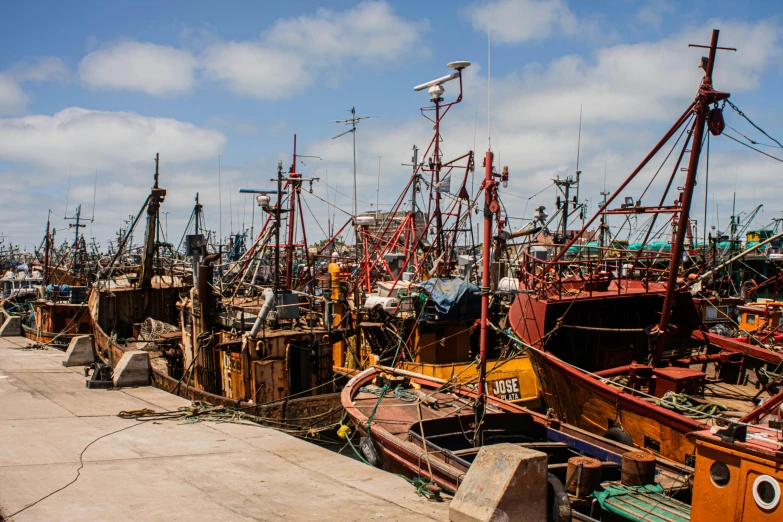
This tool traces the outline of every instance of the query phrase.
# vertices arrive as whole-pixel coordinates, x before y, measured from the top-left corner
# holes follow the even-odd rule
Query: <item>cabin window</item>
[[[721,488],[726,486],[730,481],[730,471],[728,467],[724,462],[720,461],[715,461],[710,468],[710,477],[714,485]]]
[[[661,449],[661,445],[660,441],[658,441],[647,436],[644,436],[644,447],[654,452],[660,453]]]
[[[756,315],[754,314],[747,314],[746,316],[746,320],[745,322],[750,325],[755,325],[756,323]]]
[[[760,475],[755,481],[753,485],[753,497],[759,507],[766,511],[774,510],[780,502],[781,492],[780,486],[774,478],[767,475]]]

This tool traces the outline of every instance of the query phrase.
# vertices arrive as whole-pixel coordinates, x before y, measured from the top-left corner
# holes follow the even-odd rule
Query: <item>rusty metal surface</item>
[[[339,393],[331,393],[310,397],[304,397],[278,401],[271,404],[263,404],[245,408],[244,411],[249,414],[256,415],[265,419],[280,421],[288,421],[289,427],[293,422],[303,429],[316,428],[332,425],[340,422],[344,412]],[[276,423],[261,420],[260,423],[276,427]]]

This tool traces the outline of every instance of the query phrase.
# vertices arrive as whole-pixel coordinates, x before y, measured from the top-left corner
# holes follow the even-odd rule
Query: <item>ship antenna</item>
[[[67,193],[66,206],[64,214],[64,219],[67,219],[67,210],[69,203],[69,198],[71,181],[72,173],[72,165],[69,170],[69,179]]]
[[[579,125],[578,128],[578,143],[577,150],[576,167],[576,171],[579,175],[579,165],[580,155],[581,139],[582,117],[582,111],[583,107],[580,103]]]
[[[375,208],[376,219],[377,219],[379,208],[379,190],[380,186],[381,164],[381,156],[379,156],[378,159],[378,176],[377,180],[376,197],[376,210]]]
[[[222,240],[222,189],[221,166],[221,157],[219,154],[218,160],[219,194],[219,236],[218,240],[219,252],[223,253],[222,252],[222,248],[220,247]]]
[[[488,49],[488,70],[487,74],[488,106],[488,112],[487,116],[488,122],[488,150],[491,150],[491,11],[488,9],[488,19],[487,17],[488,25],[487,35]]]
[[[577,148],[576,169],[575,173],[576,175],[576,201],[575,208],[580,205],[580,216],[583,225],[584,223],[584,217],[585,212],[579,197],[580,193],[580,179],[581,171],[579,170],[579,166],[581,143],[582,114],[582,105],[580,104],[579,124],[578,131],[578,144]]]
[[[96,168],[95,175],[93,204],[90,230],[90,234],[92,237],[93,232],[92,227],[93,227],[95,211],[96,201],[98,172]]]

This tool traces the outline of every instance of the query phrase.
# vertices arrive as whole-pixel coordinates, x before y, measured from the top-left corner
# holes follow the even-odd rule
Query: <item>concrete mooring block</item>
[[[86,366],[92,364],[95,360],[92,337],[88,335],[81,335],[72,338],[66,351],[65,359],[62,363],[65,367],[80,366]]]
[[[0,327],[0,337],[20,336],[23,335],[22,328],[21,318],[18,316],[8,316]]]
[[[518,520],[533,522],[547,522],[547,455],[541,452],[505,443],[482,447],[452,501],[449,510],[449,519],[453,522],[502,522]]]
[[[149,386],[151,382],[149,356],[148,352],[138,350],[125,352],[119,363],[114,370],[113,382],[115,387]]]

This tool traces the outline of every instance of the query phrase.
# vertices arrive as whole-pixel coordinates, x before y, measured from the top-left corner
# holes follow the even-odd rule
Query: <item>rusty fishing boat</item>
[[[528,351],[544,392],[544,400],[560,420],[679,462],[693,464],[694,446],[686,434],[707,429],[717,423],[747,423],[763,421],[773,406],[774,387],[758,389],[747,384],[744,377],[748,371],[774,372],[783,359],[778,353],[740,343],[718,342],[707,332],[680,274],[699,159],[707,128],[711,135],[720,135],[724,126],[720,103],[730,96],[713,88],[713,73],[719,38],[717,29],[702,63],[704,75],[696,97],[648,155],[577,233],[543,256],[529,248],[520,264],[520,293],[509,310],[510,331]],[[568,251],[597,219],[615,215],[625,216],[641,214],[672,215],[673,237],[671,249],[663,254],[596,247],[603,253],[591,259],[565,258]],[[610,205],[660,150],[674,138],[672,173],[659,201],[651,206],[642,205],[641,198],[626,197],[622,207],[611,210]],[[686,178],[674,205],[664,205],[687,154]],[[667,269],[659,270],[651,257],[668,256]],[[680,153],[673,156],[674,149],[681,143]]]
[[[503,262],[506,240],[516,236],[508,231],[497,193],[492,194],[493,207],[483,209],[498,218],[483,239],[474,234],[473,214],[481,208],[485,193],[493,188],[483,183],[472,197],[471,181],[476,161],[473,150],[450,160],[444,159],[443,140],[444,118],[463,98],[462,74],[470,62],[457,61],[447,64],[453,73],[413,88],[417,91],[426,91],[431,104],[419,110],[433,124],[434,134],[420,159],[418,146],[413,145],[412,174],[389,211],[365,213],[355,217],[356,254],[354,263],[347,263],[336,255],[328,270],[335,289],[341,284],[346,285],[340,293],[333,289],[327,302],[334,326],[350,321],[356,334],[335,350],[334,365],[351,373],[377,363],[448,380],[454,379],[475,387],[479,380],[478,360],[482,335],[487,336],[486,352],[481,355],[487,364],[488,390],[495,396],[532,407],[540,406],[540,391],[529,358],[510,345],[505,337],[492,330],[479,328],[483,295],[494,291],[487,309],[495,322],[504,321],[514,288],[502,289],[508,264]],[[506,186],[509,180],[508,167],[496,173],[486,158],[483,166],[491,171],[492,179]],[[492,267],[493,277],[486,287],[479,284],[483,262]],[[454,100],[444,101],[445,86],[449,81],[459,85]]]

